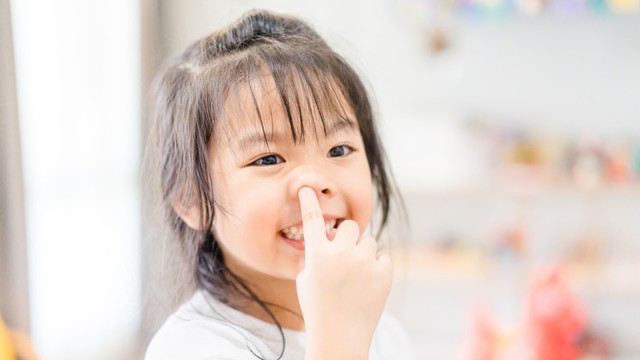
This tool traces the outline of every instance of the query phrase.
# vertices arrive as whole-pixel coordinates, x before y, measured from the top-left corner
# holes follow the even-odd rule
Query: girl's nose
[[[334,195],[336,191],[336,187],[330,178],[317,169],[305,168],[303,169],[299,169],[292,173],[292,179],[290,185],[290,193],[292,197],[297,198],[299,190],[303,187],[309,187],[313,189],[318,197],[325,197]]]

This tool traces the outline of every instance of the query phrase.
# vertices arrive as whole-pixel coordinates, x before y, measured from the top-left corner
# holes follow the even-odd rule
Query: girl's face
[[[225,117],[219,123],[209,148],[213,187],[217,204],[212,230],[220,245],[228,268],[248,281],[293,280],[304,265],[304,243],[300,205],[297,194],[300,187],[307,186],[315,189],[328,229],[337,227],[343,219],[352,219],[359,224],[361,233],[365,231],[372,213],[373,193],[369,166],[355,115],[349,110],[342,111],[340,118],[329,118],[325,113],[326,135],[317,113],[313,111],[302,111],[305,134],[302,141],[295,142],[292,137],[287,113],[282,107],[273,81],[269,79],[259,88],[253,90],[257,104],[247,87],[225,102]],[[296,132],[300,135],[299,120],[295,119]],[[340,103],[347,104],[342,97]]]

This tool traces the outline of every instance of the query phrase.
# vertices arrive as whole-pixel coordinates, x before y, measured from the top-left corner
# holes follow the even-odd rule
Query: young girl
[[[374,214],[374,200],[379,205],[380,231],[387,223],[392,191],[365,87],[351,67],[325,43],[311,27],[296,18],[256,10],[245,15],[231,25],[196,42],[164,69],[157,82],[155,118],[160,149],[162,190],[170,223],[188,254],[191,249],[199,289],[158,331],[147,350],[146,359],[412,359],[408,343],[399,325],[382,312],[391,286],[392,268],[388,255],[378,252],[376,240],[365,233]]]

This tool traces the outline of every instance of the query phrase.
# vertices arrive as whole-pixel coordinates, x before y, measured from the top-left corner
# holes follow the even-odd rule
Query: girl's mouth
[[[302,224],[301,225],[293,226],[281,230],[280,233],[286,239],[299,241],[304,239],[304,233]],[[337,227],[341,221],[334,219],[325,220],[325,234],[328,235],[331,231],[333,229]]]

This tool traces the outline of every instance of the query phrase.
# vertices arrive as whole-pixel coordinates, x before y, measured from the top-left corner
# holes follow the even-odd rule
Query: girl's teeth
[[[282,230],[281,232],[286,238],[294,240],[302,240],[304,234],[302,226],[298,227],[299,226],[293,226]],[[332,219],[325,222],[325,231],[327,235],[334,228],[336,224],[336,220]]]
[[[325,233],[328,234],[331,230],[334,227],[329,223],[331,222],[327,222],[326,224],[325,222]]]

